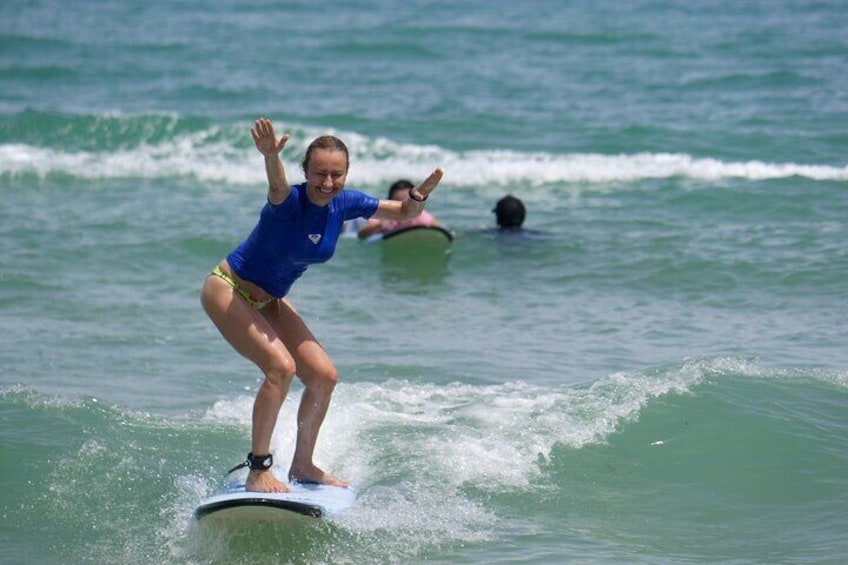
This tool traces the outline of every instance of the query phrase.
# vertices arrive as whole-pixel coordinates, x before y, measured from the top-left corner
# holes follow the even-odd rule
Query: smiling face
[[[319,206],[325,206],[344,189],[348,167],[348,156],[343,150],[316,148],[311,151],[305,169],[307,184],[307,196],[312,203]]]

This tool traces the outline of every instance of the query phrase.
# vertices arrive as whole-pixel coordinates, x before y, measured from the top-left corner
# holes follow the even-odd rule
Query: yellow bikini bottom
[[[248,291],[239,286],[238,282],[231,276],[221,270],[219,266],[217,266],[211,271],[210,276],[217,276],[226,282],[256,310],[260,310],[277,299],[273,298],[263,301],[258,301],[252,297]]]

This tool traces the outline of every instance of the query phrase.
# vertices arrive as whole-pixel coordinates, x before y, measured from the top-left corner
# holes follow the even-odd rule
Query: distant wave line
[[[461,186],[526,184],[533,186],[561,183],[610,183],[669,178],[685,178],[708,181],[735,178],[755,181],[799,177],[820,181],[848,181],[848,167],[787,163],[771,163],[762,161],[728,162],[712,158],[699,158],[683,153],[642,153],[608,155],[593,153],[554,154],[546,153],[524,153],[504,150],[456,152],[439,148],[395,144],[384,140],[355,140],[352,144],[353,161],[350,181],[359,184],[381,184],[391,179],[417,174],[423,175],[437,164],[445,169],[452,185]],[[88,180],[122,178],[177,178],[188,177],[214,183],[253,184],[264,182],[264,172],[254,148],[235,147],[225,141],[201,142],[195,136],[179,137],[170,142],[112,151],[66,151],[23,144],[0,144],[0,178],[32,177],[45,178],[54,175],[66,175]],[[298,163],[284,157],[285,164],[292,172],[299,169]],[[292,155],[301,154],[296,148]]]

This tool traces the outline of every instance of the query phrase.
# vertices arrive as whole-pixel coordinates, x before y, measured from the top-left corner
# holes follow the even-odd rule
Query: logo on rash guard
[[[314,234],[308,234],[308,237],[310,241],[314,244],[318,244],[318,243],[321,239],[322,235],[317,233],[312,233]]]

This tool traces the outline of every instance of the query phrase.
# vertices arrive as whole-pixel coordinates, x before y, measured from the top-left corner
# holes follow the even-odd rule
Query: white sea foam
[[[848,167],[753,161],[730,162],[675,153],[640,153],[609,155],[590,153],[555,154],[549,153],[526,153],[502,150],[457,152],[433,146],[404,145],[382,138],[371,139],[357,134],[341,133],[352,151],[352,166],[349,183],[360,185],[379,185],[410,174],[422,176],[436,166],[443,166],[453,186],[506,186],[518,184],[537,186],[561,183],[612,183],[677,177],[708,181],[730,178],[761,180],[787,178],[795,176],[824,181],[848,181]],[[253,184],[264,182],[264,171],[255,148],[248,146],[235,146],[209,130],[180,135],[157,144],[144,144],[133,148],[108,151],[71,151],[20,144],[0,144],[0,177],[67,175],[86,180],[132,178],[194,178],[206,183]],[[283,156],[288,171],[296,171],[293,177],[300,178],[298,159],[303,155],[302,143],[293,140]]]
[[[467,492],[467,488],[496,492],[523,491],[544,485],[544,467],[558,445],[575,448],[603,442],[625,422],[637,418],[641,409],[653,398],[670,393],[686,393],[699,382],[707,364],[696,362],[652,374],[614,374],[587,387],[543,387],[517,382],[494,385],[412,383],[403,381],[338,385],[316,452],[316,462],[353,483],[359,490],[359,502],[338,520],[341,526],[384,546],[387,542],[380,532],[391,531],[398,546],[384,549],[401,554],[418,546],[445,540],[476,543],[489,537],[498,517]],[[272,443],[280,475],[285,473],[293,449],[300,392],[296,387],[283,406]],[[252,398],[241,396],[217,402],[206,414],[206,421],[249,426]]]
[[[705,377],[726,374],[754,378],[780,378],[780,373],[753,360],[734,357],[691,359],[680,365],[636,373],[614,373],[587,386],[544,387],[521,382],[493,385],[412,383],[405,380],[379,383],[339,384],[315,454],[318,462],[361,487],[395,485],[404,490],[403,501],[414,494],[405,484],[422,484],[443,490],[445,495],[460,498],[461,487],[471,486],[485,490],[523,489],[538,483],[544,471],[544,462],[551,459],[558,445],[578,449],[588,445],[605,443],[625,423],[634,420],[651,400],[669,394],[689,394]],[[283,473],[292,455],[296,429],[295,416],[301,393],[296,388],[283,406],[272,445]],[[219,401],[206,415],[207,420],[242,425],[249,430],[252,396]],[[827,382],[840,381],[839,376],[815,374],[794,370],[782,376],[789,378],[811,378]]]
[[[445,386],[394,381],[378,384],[339,385],[322,433],[315,459],[357,484],[381,483],[392,479],[432,482],[451,486],[473,485],[479,488],[526,488],[541,472],[540,463],[550,458],[556,444],[578,448],[591,443],[602,443],[624,421],[637,417],[641,408],[652,398],[669,393],[683,393],[700,380],[704,365],[697,363],[656,375],[614,374],[586,388],[547,388],[520,382],[482,386],[457,383]],[[294,391],[282,408],[272,446],[283,468],[292,455],[296,427],[295,416],[300,392]],[[251,398],[243,397],[219,402],[207,413],[207,419],[249,425]],[[392,461],[390,468],[383,466],[386,461]]]

